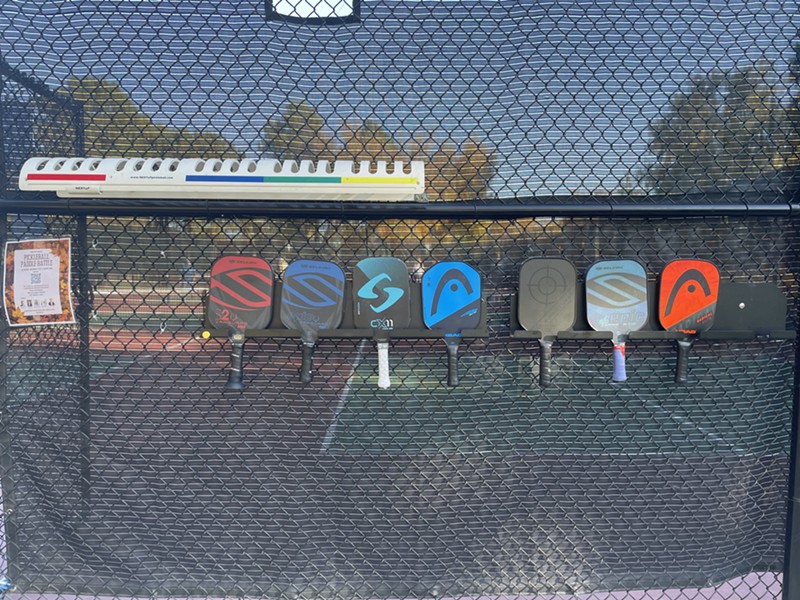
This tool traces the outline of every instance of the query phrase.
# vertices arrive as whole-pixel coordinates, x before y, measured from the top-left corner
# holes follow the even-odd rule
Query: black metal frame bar
[[[595,202],[589,197],[576,203],[574,197],[529,198],[513,204],[460,202],[446,203],[400,203],[264,201],[174,199],[148,200],[129,198],[59,198],[53,193],[15,193],[0,196],[0,210],[38,214],[117,216],[164,216],[209,218],[222,217],[263,217],[357,219],[501,219],[563,217],[633,218],[706,217],[800,217],[800,199],[787,197],[785,202],[773,204],[758,204],[761,194],[742,195],[740,203],[711,204],[663,203],[642,204],[610,201],[606,198]]]

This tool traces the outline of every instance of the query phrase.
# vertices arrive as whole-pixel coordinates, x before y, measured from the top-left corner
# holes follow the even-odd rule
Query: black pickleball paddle
[[[545,387],[549,385],[551,380],[552,346],[558,332],[572,328],[576,319],[576,294],[577,276],[575,268],[570,262],[564,259],[546,258],[533,258],[523,263],[520,271],[518,305],[518,321],[525,331],[540,331],[540,386]]]
[[[243,375],[243,352],[245,340],[245,330],[265,328],[271,321],[273,300],[273,271],[265,260],[257,257],[236,255],[219,257],[212,266],[207,312],[208,321],[212,327],[226,330],[233,346],[228,380],[224,389],[235,390],[244,390]]]

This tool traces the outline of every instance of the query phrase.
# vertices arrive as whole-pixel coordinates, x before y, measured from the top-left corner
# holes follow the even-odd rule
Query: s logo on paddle
[[[358,294],[359,298],[367,300],[374,300],[379,298],[379,291],[386,299],[379,305],[370,304],[370,307],[377,315],[389,309],[401,299],[405,293],[403,289],[395,287],[386,287],[376,290],[376,287],[382,282],[387,280],[391,283],[391,277],[385,273],[380,273],[371,279],[359,289]]]

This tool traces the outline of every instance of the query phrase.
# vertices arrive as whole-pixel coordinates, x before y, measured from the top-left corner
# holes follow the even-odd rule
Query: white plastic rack
[[[301,200],[394,202],[420,200],[425,190],[425,163],[418,161],[405,162],[302,161],[267,159],[235,159],[111,158],[34,157],[25,162],[20,172],[19,185],[22,191],[51,191],[64,198],[81,198],[104,197],[112,198],[191,199]]]

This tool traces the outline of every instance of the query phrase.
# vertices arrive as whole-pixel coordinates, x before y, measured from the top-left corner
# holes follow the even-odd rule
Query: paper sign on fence
[[[5,312],[8,323],[13,327],[32,325],[67,324],[75,322],[71,294],[71,250],[69,238],[61,238],[7,242],[5,246],[3,289]]]

